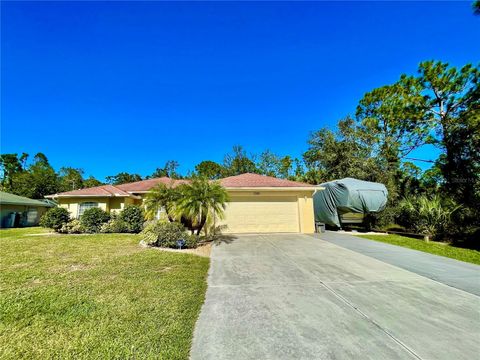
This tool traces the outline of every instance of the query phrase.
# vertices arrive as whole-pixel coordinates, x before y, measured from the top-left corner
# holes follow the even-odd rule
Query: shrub
[[[129,225],[125,222],[121,220],[118,218],[113,218],[108,221],[108,222],[101,225],[100,230],[101,233],[124,233],[129,232]]]
[[[148,223],[146,225],[141,233],[144,241],[148,244],[153,246],[164,247],[177,248],[177,241],[182,239],[186,240],[190,237],[187,232],[185,227],[181,223],[175,222],[168,222],[155,220]]]
[[[68,234],[76,234],[83,233],[84,229],[82,225],[79,220],[75,219],[67,223],[62,226],[58,231],[58,232]]]
[[[422,196],[407,198],[400,203],[398,216],[399,224],[425,235],[427,240],[430,236],[438,238],[444,235],[451,222],[452,214],[460,208],[451,199],[443,199],[437,195],[430,197],[423,195]]]
[[[99,232],[102,225],[103,224],[109,221],[110,217],[106,212],[99,208],[91,208],[86,210],[83,214],[80,219],[81,224],[84,228],[86,233],[95,233]]]
[[[142,208],[138,206],[134,205],[127,205],[124,209],[119,215],[119,222],[122,222],[128,225],[123,232],[139,233],[143,229],[144,219],[145,214]]]
[[[185,237],[186,242],[184,246],[184,248],[195,248],[198,246],[199,238],[198,236],[194,235],[189,235],[186,239]]]
[[[50,208],[41,218],[40,221],[40,226],[53,229],[57,232],[64,225],[70,221],[70,215],[67,209],[60,207]]]

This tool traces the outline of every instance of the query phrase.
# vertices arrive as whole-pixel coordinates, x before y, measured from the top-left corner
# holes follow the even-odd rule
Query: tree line
[[[185,175],[178,173],[179,163],[173,159],[168,161],[145,178],[168,176],[172,178],[191,177],[202,177],[214,179],[250,172],[316,184],[344,177],[353,177],[359,179],[384,183],[389,191],[390,207],[394,207],[399,200],[408,196],[422,194],[439,194],[443,197],[448,197],[471,211],[470,219],[479,218],[477,210],[480,206],[480,111],[479,66],[470,64],[459,68],[440,61],[427,61],[420,64],[416,74],[402,74],[396,82],[369,91],[359,101],[355,112],[338,121],[334,130],[325,127],[311,133],[307,142],[307,149],[301,158],[276,154],[268,150],[258,154],[249,154],[244,147],[237,145],[224,158],[222,162],[207,160],[201,162]],[[93,177],[85,178],[83,170],[64,166],[57,173],[50,165],[46,156],[38,152],[30,162],[28,154],[18,154],[4,154],[0,155],[1,185],[3,190],[33,198],[41,198],[47,194],[100,185],[100,181]],[[417,159],[412,156],[413,151],[425,145],[434,146],[440,150],[440,156],[436,159]],[[141,175],[122,172],[105,178],[106,182],[115,185],[144,179]],[[420,161],[431,162],[431,167],[424,172],[416,165]]]

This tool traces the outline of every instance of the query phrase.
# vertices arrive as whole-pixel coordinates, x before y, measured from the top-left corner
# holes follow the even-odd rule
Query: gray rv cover
[[[383,184],[358,180],[351,178],[346,178],[329,182],[319,185],[326,189],[317,191],[314,195],[314,204],[315,220],[327,224],[332,225],[341,226],[339,216],[340,215],[351,212],[356,213],[373,213],[382,211],[386,205],[388,193],[387,189]]]

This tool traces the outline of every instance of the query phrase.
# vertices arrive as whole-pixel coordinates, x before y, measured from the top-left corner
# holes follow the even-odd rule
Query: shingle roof
[[[53,195],[49,195],[46,197],[69,196],[67,197],[74,196],[90,196],[121,197],[129,197],[132,195],[127,192],[121,189],[116,186],[110,185],[103,185],[95,187],[74,190],[60,193]]]
[[[118,185],[106,185],[70,191],[48,196],[49,198],[62,197],[87,196],[98,196],[113,197],[132,196],[132,193],[138,193],[147,192],[160,183],[174,187],[186,183],[190,183],[188,179],[177,180],[166,177],[162,177]],[[219,180],[220,184],[227,188],[261,188],[276,187],[280,188],[291,187],[314,188],[314,186],[309,184],[256,174],[249,173],[224,178]]]
[[[306,187],[313,188],[314,186],[310,184],[283,179],[280,179],[273,177],[250,173],[246,173],[240,175],[228,177],[219,180],[220,184],[226,188],[255,187]]]
[[[42,201],[28,198],[0,191],[0,204],[5,205],[9,204],[10,205],[34,206],[38,206],[49,207],[53,206],[52,204]]]
[[[188,183],[188,180],[177,180],[166,177],[159,177],[161,178],[156,178],[140,181],[118,185],[115,186],[127,192],[141,192],[148,191],[157,185],[161,183],[166,185],[170,185],[174,187],[184,183]]]

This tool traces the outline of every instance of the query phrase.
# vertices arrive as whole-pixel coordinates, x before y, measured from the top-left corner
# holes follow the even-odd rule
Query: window
[[[81,217],[83,215],[84,211],[91,208],[98,207],[98,203],[96,202],[84,202],[79,204],[78,215],[78,217]]]

